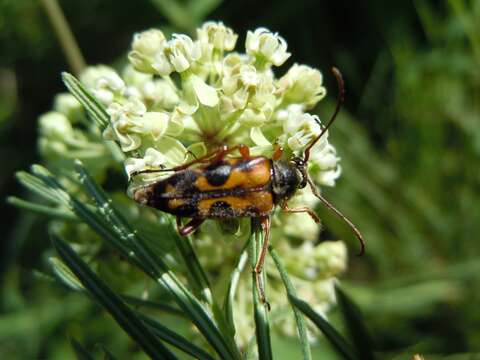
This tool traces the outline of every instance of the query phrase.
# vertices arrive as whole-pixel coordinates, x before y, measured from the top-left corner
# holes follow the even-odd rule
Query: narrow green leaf
[[[177,308],[167,303],[160,302],[158,301],[146,300],[131,296],[125,294],[122,298],[129,304],[137,308],[147,308],[164,312],[177,316],[181,317],[185,317],[185,314]]]
[[[12,196],[7,198],[7,202],[12,205],[35,213],[48,216],[54,218],[69,221],[78,221],[78,219],[72,212],[67,209],[60,209],[31,202]]]
[[[208,312],[203,305],[178,279],[172,272],[161,257],[156,256],[150,249],[146,241],[126,220],[116,208],[103,190],[91,177],[81,163],[77,161],[75,165],[81,182],[100,208],[106,221],[115,232],[117,238],[128,250],[129,259],[135,259],[138,266],[162,286],[181,309],[187,315],[222,358],[227,359],[237,359],[241,357],[238,349],[221,333]]]
[[[71,338],[70,341],[75,353],[77,360],[94,360],[94,358],[83,346],[83,345],[73,338]]]
[[[138,259],[131,255],[131,250],[118,236],[113,227],[108,224],[102,214],[98,214],[93,211],[94,208],[77,199],[76,197],[70,195],[65,189],[52,175],[48,170],[39,165],[33,165],[32,168],[33,175],[26,173],[17,175],[22,178],[22,184],[29,188],[29,185],[34,184],[38,189],[38,193],[44,196],[47,194],[53,201],[60,205],[68,207],[76,214],[78,218],[82,220],[86,223],[96,232],[102,237],[108,240],[116,248],[128,259],[136,265],[141,267]]]
[[[353,349],[343,336],[334,329],[321,315],[316,312],[305,302],[294,296],[289,295],[290,301],[292,303],[316,325],[340,356],[345,359],[351,360],[355,360],[360,359],[355,353]]]
[[[303,358],[306,360],[311,360],[312,358],[310,346],[308,339],[307,329],[303,315],[300,312],[295,306],[294,304],[290,302],[294,313],[298,334],[301,343]],[[269,249],[270,255],[271,255],[280,274],[281,278],[283,282],[290,300],[290,296],[297,297],[297,293],[280,258],[274,249],[270,245]]]
[[[72,272],[64,262],[59,259],[55,257],[50,257],[48,260],[53,269],[55,275],[63,284],[72,289],[76,291],[83,291],[84,287],[80,281]]]
[[[74,76],[66,72],[62,72],[62,77],[63,81],[67,88],[72,94],[84,107],[88,115],[94,120],[96,124],[102,131],[109,125],[110,119],[106,111],[104,106],[99,102],[96,99]]]
[[[157,321],[140,313],[136,313],[152,330],[159,338],[168,343],[174,346],[197,359],[204,360],[213,360],[214,358],[209,354],[205,351],[189,341],[183,337],[164,326]]]
[[[146,353],[154,359],[176,359],[175,355],[163,345],[151,331],[134,313],[122,300],[119,296],[112,291],[107,285],[103,283],[87,265],[74,251],[66,242],[53,235],[52,240],[54,247],[61,258],[88,291],[113,317],[117,322],[142,348]]]
[[[240,253],[239,259],[231,275],[230,282],[228,287],[226,296],[224,302],[223,309],[227,323],[228,327],[232,337],[234,336],[236,331],[235,328],[233,313],[233,306],[235,295],[237,289],[240,276],[247,262],[248,258],[248,253],[247,248],[251,239],[251,236]]]
[[[373,350],[373,343],[362,317],[359,309],[340,287],[336,286],[335,289],[338,303],[341,313],[354,346],[355,347],[360,358],[365,359],[370,359],[374,360],[376,357]]]
[[[66,191],[64,187],[44,168],[38,165],[32,166],[33,175],[27,174],[33,184],[42,190],[46,191],[57,203],[69,207],[82,220],[86,222],[89,226],[118,250],[131,262],[155,280],[171,297],[205,337],[223,359],[240,359],[241,355],[236,345],[222,334],[217,327],[208,311],[198,299],[194,297],[171,271],[165,262],[150,249],[146,240],[137,233],[123,217],[119,211],[114,207],[111,201],[101,187],[93,180],[80,163],[76,163],[76,168],[79,174],[80,181],[95,201],[98,213],[93,212],[91,208]]]
[[[144,321],[146,325],[152,328],[152,332],[162,340],[199,359],[205,359],[209,360],[213,359],[210,355],[198,347],[181,336],[172,331],[158,322],[136,311],[136,315]],[[60,278],[61,281],[74,290],[83,292],[85,289],[80,281],[62,261],[53,257],[48,260],[53,266],[56,275]],[[160,304],[156,302],[143,300],[128,296],[121,296],[121,299],[127,303],[149,307],[173,313],[176,315],[185,316],[179,310],[168,305]]]
[[[62,199],[59,199],[57,195],[47,186],[42,182],[42,180],[33,175],[23,171],[21,171],[16,173],[17,180],[26,188],[35,194],[39,196],[44,199],[53,203],[61,203]]]
[[[211,287],[208,278],[201,265],[192,246],[189,238],[181,238],[177,233],[173,231],[173,224],[169,228],[169,232],[180,254],[187,269],[187,276],[190,280],[189,283],[193,289],[195,289],[201,299],[207,303],[211,304],[213,300],[211,292]]]
[[[260,300],[257,288],[258,287],[256,274],[252,271],[252,292],[254,308],[254,315],[256,338],[257,342],[258,354],[260,360],[272,360],[272,354],[270,334],[270,329],[267,305],[263,303]],[[261,248],[263,237],[261,236],[262,232],[258,230],[258,226],[252,226],[252,236],[254,237],[254,241],[250,241],[249,251],[252,268],[255,267],[259,253],[258,248]]]

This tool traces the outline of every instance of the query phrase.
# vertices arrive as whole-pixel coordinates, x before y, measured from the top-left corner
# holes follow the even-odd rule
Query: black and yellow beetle
[[[308,144],[302,157],[295,156],[288,160],[281,160],[282,149],[277,147],[271,159],[263,156],[251,156],[248,147],[241,144],[229,148],[225,146],[209,154],[188,163],[169,169],[148,169],[132,173],[132,176],[144,173],[165,172],[174,172],[171,176],[153,183],[133,189],[134,200],[140,203],[177,216],[177,225],[179,234],[186,236],[194,232],[205,220],[214,218],[223,219],[227,218],[248,217],[258,218],[265,233],[262,249],[254,270],[257,276],[257,283],[261,284],[261,274],[269,242],[270,226],[270,216],[277,205],[285,212],[295,213],[306,212],[318,223],[319,219],[315,212],[307,207],[289,208],[287,202],[298,190],[310,185],[313,193],[317,198],[350,226],[361,243],[360,255],[364,253],[365,243],[361,234],[352,222],[341,213],[320,194],[308,175],[307,166],[311,149],[334,122],[344,98],[344,83],[339,69],[331,68],[337,80],[339,91],[335,112],[317,137]],[[242,157],[227,157],[227,155],[237,150]],[[181,218],[192,218],[186,225],[182,225]],[[264,299],[263,287],[259,285],[260,295]]]

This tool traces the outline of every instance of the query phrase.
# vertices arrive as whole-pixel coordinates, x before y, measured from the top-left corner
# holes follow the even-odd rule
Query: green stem
[[[252,292],[254,308],[255,329],[259,360],[272,360],[272,352],[270,334],[269,316],[266,304],[261,302],[259,296],[257,278],[256,274],[252,270]],[[259,252],[261,248],[263,240],[261,228],[257,221],[252,218],[252,236],[254,237],[254,241],[250,241],[249,249],[249,253],[252,269],[255,268]],[[264,286],[266,285],[264,280],[263,282]]]
[[[210,284],[208,278],[195,253],[189,238],[181,238],[178,234],[173,231],[174,226],[173,222],[170,227],[170,233],[189,273],[187,276],[190,280],[191,285],[197,290],[198,294],[206,303],[211,304],[213,301]]]
[[[66,57],[67,61],[73,72],[77,75],[81,73],[85,69],[86,65],[84,58],[65,17],[57,1],[58,0],[41,0],[43,6],[48,16],[60,44]]]
[[[246,265],[248,258],[248,248],[252,239],[250,237],[242,250],[241,250],[239,259],[233,271],[230,276],[230,281],[227,292],[225,298],[223,307],[228,324],[233,337],[235,334],[235,327],[233,315],[233,305],[236,292],[240,278],[240,276]]]
[[[290,296],[298,297],[296,291],[280,258],[274,249],[270,245],[269,252],[272,257],[279,272],[287,292],[289,296],[289,300],[291,304],[294,314],[297,327],[298,333],[302,348],[303,358],[305,360],[312,360],[310,345],[308,341],[308,336],[307,329],[304,317],[301,313],[290,300]]]

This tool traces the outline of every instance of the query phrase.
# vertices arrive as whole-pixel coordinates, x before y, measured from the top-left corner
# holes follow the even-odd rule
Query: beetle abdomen
[[[138,189],[134,193],[135,200],[139,202],[158,209],[181,217],[206,218],[254,217],[267,214],[273,210],[273,197],[271,191],[271,163],[269,159],[262,157],[256,157],[248,160],[240,158],[227,159],[204,167],[180,171],[165,179]]]

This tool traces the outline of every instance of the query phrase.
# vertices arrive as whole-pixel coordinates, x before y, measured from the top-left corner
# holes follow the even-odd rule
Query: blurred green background
[[[196,2],[205,15],[189,16],[177,11],[175,5],[185,6],[185,2],[169,0],[120,2],[109,0],[76,1],[69,0],[60,2],[88,64],[122,62],[134,32],[152,27],[189,32],[205,19],[221,20],[241,34],[260,25],[279,32],[287,41],[293,56],[281,70],[294,62],[305,63],[323,70],[330,93],[334,94],[335,84],[327,70],[334,64],[342,70],[347,84],[347,100],[341,116],[329,135],[342,158],[343,176],[336,187],[324,190],[328,198],[357,224],[367,240],[367,256],[360,258],[354,256],[357,245],[349,229],[325,210],[320,213],[325,224],[324,239],[346,239],[351,252],[349,269],[341,281],[362,310],[378,350],[387,358],[408,358],[415,352],[440,355],[471,354],[452,358],[472,359],[480,349],[480,263],[479,259],[480,206],[480,0],[425,1],[271,0],[263,2],[206,0]],[[111,319],[82,296],[67,291],[48,281],[40,272],[47,271],[44,252],[50,245],[45,229],[45,218],[19,211],[1,201],[2,236],[0,266],[0,357],[5,358],[68,358],[72,356],[68,336],[79,337],[86,345],[102,341],[114,349],[127,349],[126,336],[117,331],[110,333],[105,330],[116,328]],[[1,0],[0,6],[0,182],[2,199],[11,194],[23,195],[12,174],[36,161],[36,118],[51,107],[53,95],[64,90],[60,77],[60,71],[70,70],[41,3],[33,0]],[[276,344],[288,353],[288,340],[277,339]],[[318,112],[326,117],[327,109],[320,104]],[[338,317],[334,310],[332,317],[334,324]]]

